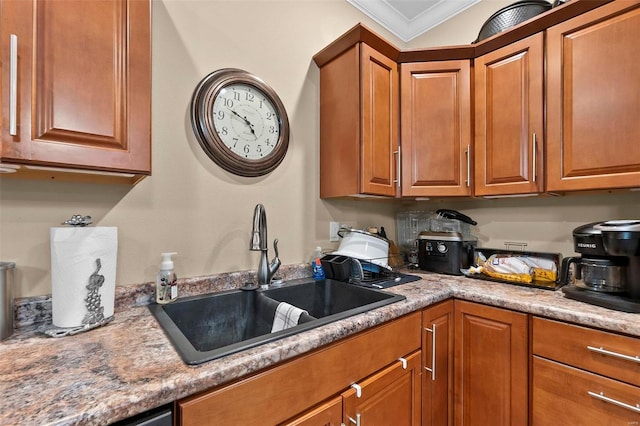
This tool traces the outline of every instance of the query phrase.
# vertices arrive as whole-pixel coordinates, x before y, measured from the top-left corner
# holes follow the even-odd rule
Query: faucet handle
[[[278,239],[274,239],[274,249],[275,255],[273,259],[271,261],[269,265],[269,280],[277,271],[281,265],[281,262],[279,258],[277,245],[278,243]]]

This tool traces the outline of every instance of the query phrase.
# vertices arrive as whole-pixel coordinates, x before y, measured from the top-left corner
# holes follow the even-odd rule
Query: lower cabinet
[[[455,300],[455,349],[454,354],[455,388],[454,407],[455,419],[454,423],[459,426],[474,425],[528,425],[528,378],[529,374],[528,325],[528,318],[526,314],[464,301]]]
[[[233,383],[177,401],[177,424],[190,425],[371,426],[459,426],[601,424],[640,425],[640,339],[536,317],[530,319],[527,314],[466,301],[450,299],[345,339]]]
[[[339,409],[336,397],[343,403],[343,424],[351,423],[349,419],[368,418],[366,425],[418,425],[420,416],[420,336],[421,312],[415,312],[340,341],[235,382],[177,401],[178,425],[276,425],[280,424],[301,425],[339,425],[340,421],[335,416]],[[354,383],[362,390],[359,398],[355,387],[351,388]]]
[[[453,368],[454,334],[454,300],[447,300],[424,310],[422,320],[423,333],[422,350],[423,361],[422,380],[422,426],[445,426],[453,424],[453,386],[454,372]]]
[[[397,425],[416,426],[420,425],[420,351],[416,351],[408,356],[400,359],[381,371],[353,385],[339,396],[323,403],[281,424],[280,426],[331,426],[350,425]]]
[[[526,425],[528,421],[528,369],[529,361],[528,338],[528,316],[522,313],[460,300],[448,300],[423,310],[423,367],[422,426],[478,425],[485,426],[504,425]]]
[[[340,426],[344,423],[342,422],[343,414],[343,401],[342,396],[337,396],[328,401],[322,403],[299,415],[292,419],[281,424],[280,426]]]
[[[342,394],[343,400],[343,424],[382,426],[392,425],[399,426],[417,426],[421,424],[420,416],[421,408],[421,391],[420,370],[421,354],[419,350],[398,361],[392,365],[357,384]]]
[[[640,339],[534,317],[532,321],[533,337],[532,411],[531,424],[536,426],[567,424],[620,425],[640,425]]]

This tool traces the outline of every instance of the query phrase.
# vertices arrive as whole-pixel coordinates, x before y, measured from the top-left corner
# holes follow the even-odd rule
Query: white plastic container
[[[339,235],[343,238],[337,251],[331,254],[341,255],[355,258],[360,260],[364,260],[382,267],[388,268],[389,243],[386,239],[374,234],[361,230],[352,229],[348,230],[340,230]]]
[[[162,253],[162,257],[163,257],[160,269],[157,275],[156,286],[156,302],[159,304],[166,304],[178,298],[177,277],[174,270],[174,264],[171,256],[176,255],[176,252],[170,252],[168,253]]]

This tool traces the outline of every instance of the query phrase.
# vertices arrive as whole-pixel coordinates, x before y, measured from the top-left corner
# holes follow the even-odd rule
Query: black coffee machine
[[[570,257],[563,260],[561,271],[561,281],[566,285],[562,290],[567,297],[611,309],[627,312],[640,313],[640,220],[621,220],[590,223],[573,230],[574,250],[582,255],[581,257]]]

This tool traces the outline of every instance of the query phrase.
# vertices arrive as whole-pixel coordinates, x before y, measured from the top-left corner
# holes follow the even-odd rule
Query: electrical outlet
[[[338,232],[340,228],[340,223],[338,222],[332,221],[330,222],[329,237],[329,241],[334,242],[340,241],[339,240]]]

